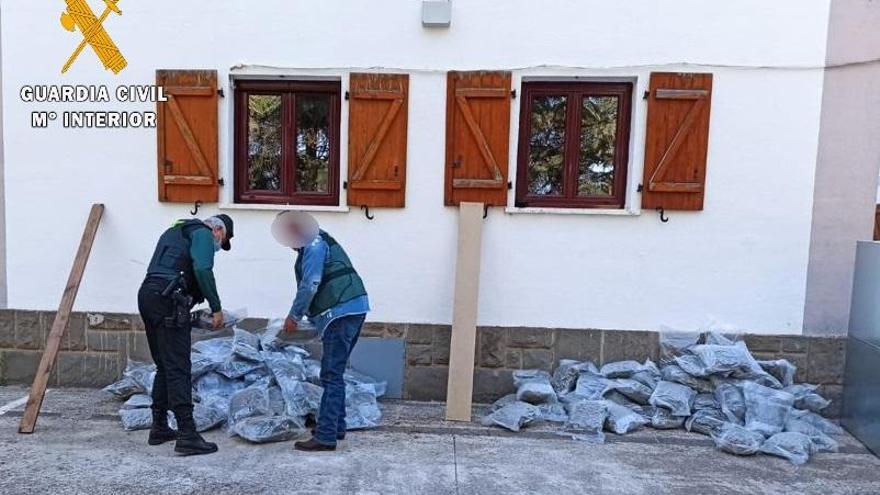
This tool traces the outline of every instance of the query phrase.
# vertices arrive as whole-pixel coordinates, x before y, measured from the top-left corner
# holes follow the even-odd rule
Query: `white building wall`
[[[81,38],[60,28],[58,3],[4,0],[2,30],[10,307],[48,309],[57,305],[90,203],[105,202],[107,207],[75,309],[134,312],[136,291],[158,234],[175,218],[188,216],[190,206],[157,203],[155,131],[149,130],[98,130],[30,129],[30,111],[96,108],[94,104],[24,104],[17,93],[24,84],[151,84],[157,68],[209,68],[219,70],[228,94],[221,110],[221,163],[231,198],[230,67],[249,66],[232,72],[342,76],[344,90],[350,68],[382,67],[411,73],[406,209],[377,209],[371,222],[359,211],[317,213],[318,220],[345,245],[365,279],[375,307],[370,320],[450,323],[457,209],[443,207],[445,72],[450,69],[513,69],[515,84],[530,76],[629,78],[636,80],[627,215],[506,214],[494,209],[485,223],[479,325],[655,329],[659,324],[693,328],[710,317],[751,331],[799,333],[802,328],[822,82],[825,42],[828,0],[750,0],[722,3],[687,0],[587,1],[455,0],[450,29],[426,30],[420,26],[420,2],[414,0],[213,2],[205,0],[120,3],[124,16],[111,16],[105,24],[131,65],[116,77],[102,69],[88,50],[64,77],[59,68]],[[641,97],[652,70],[710,71],[715,73],[705,212],[669,213],[670,222],[662,225],[653,211],[639,212],[636,190],[642,171],[646,107]],[[216,271],[221,296],[228,307],[247,306],[253,316],[285,315],[293,295],[293,254],[276,245],[267,230],[275,211],[224,209],[237,220],[233,252],[218,256]],[[514,175],[519,100],[513,100],[510,171]],[[347,109],[343,105],[341,161],[345,177]],[[150,110],[153,104],[127,105],[115,103],[97,107]],[[737,68],[787,65],[798,69]]]

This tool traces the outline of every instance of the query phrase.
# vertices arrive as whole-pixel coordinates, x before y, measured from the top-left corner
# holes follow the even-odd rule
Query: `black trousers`
[[[161,293],[168,281],[152,281],[148,279],[142,285],[138,293],[138,305],[140,314],[145,324],[148,343],[152,357],[157,367],[157,371],[152,390],[153,410],[170,410],[175,411],[192,409],[192,387],[190,350],[191,344],[191,327],[166,326],[164,318],[173,316],[174,305],[170,297],[163,297]]]

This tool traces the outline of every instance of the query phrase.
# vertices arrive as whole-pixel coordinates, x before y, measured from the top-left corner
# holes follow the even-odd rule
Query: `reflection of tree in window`
[[[532,99],[531,112],[531,132],[529,146],[529,158],[528,171],[529,193],[537,195],[558,195],[563,193],[565,133],[566,111],[566,96],[539,96]]]
[[[329,96],[319,95],[298,95],[296,99],[296,151],[297,159],[296,182],[296,190],[306,192],[327,192],[329,183],[330,151],[330,127],[329,122],[330,100]]]
[[[281,134],[282,98],[277,95],[249,95],[248,100],[248,187],[252,190],[270,190],[277,191],[281,189],[281,171],[282,149]]]
[[[580,150],[578,168],[578,195],[595,196],[609,196],[613,194],[614,180],[614,153],[616,141],[618,98],[613,96],[584,96],[581,112]]]

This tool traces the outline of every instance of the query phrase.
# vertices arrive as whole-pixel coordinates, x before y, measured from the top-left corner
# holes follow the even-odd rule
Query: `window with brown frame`
[[[339,204],[339,140],[340,118],[340,82],[330,81],[238,81],[235,90],[235,202],[334,206]]]
[[[603,207],[623,208],[625,201],[625,189],[628,160],[632,83],[568,82],[524,82],[522,86],[523,97],[521,110],[517,174],[516,207],[549,207],[580,208]]]

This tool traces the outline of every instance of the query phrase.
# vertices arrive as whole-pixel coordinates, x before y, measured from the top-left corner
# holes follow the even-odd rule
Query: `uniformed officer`
[[[337,440],[344,439],[346,430],[345,413],[346,392],[344,378],[346,364],[357,342],[369,308],[369,301],[363,282],[343,248],[332,236],[320,229],[314,218],[303,212],[286,212],[277,216],[271,231],[280,244],[296,249],[298,255],[294,270],[298,286],[296,295],[284,325],[285,332],[295,331],[301,318],[307,316],[321,334],[323,349],[320,378],[323,390],[317,422],[312,439],[295,443],[296,450],[313,451],[335,451]]]
[[[223,324],[222,309],[213,274],[214,254],[221,249],[228,251],[233,233],[233,221],[228,215],[220,214],[203,220],[193,219],[177,221],[160,237],[138,294],[139,312],[144,322],[150,351],[157,368],[152,390],[153,423],[148,438],[149,445],[157,445],[176,439],[175,452],[185,455],[207,454],[217,452],[217,445],[206,441],[197,433],[193,416],[191,364],[191,333],[190,311],[194,305],[206,299],[213,314],[213,328],[220,328]],[[168,410],[174,412],[179,431],[172,430],[168,424]]]

